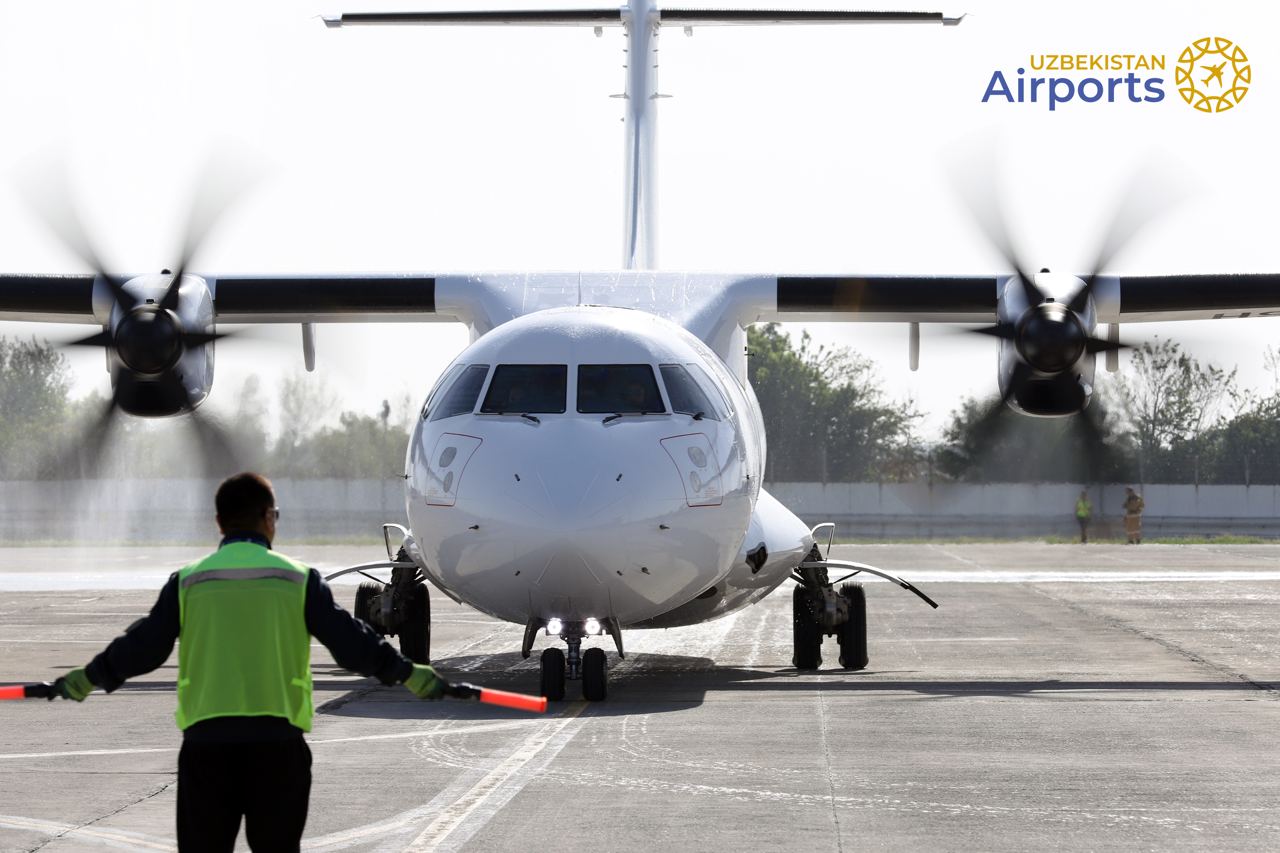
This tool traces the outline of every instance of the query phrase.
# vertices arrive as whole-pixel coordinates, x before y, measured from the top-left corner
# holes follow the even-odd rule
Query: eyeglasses
[[[274,521],[278,521],[280,517],[280,509],[277,507],[272,507],[267,509],[265,514],[269,517]]]

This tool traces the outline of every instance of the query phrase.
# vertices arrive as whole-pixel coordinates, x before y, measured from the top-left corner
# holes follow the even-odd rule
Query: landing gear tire
[[[387,633],[375,617],[373,603],[382,593],[384,588],[382,584],[370,581],[360,583],[357,587],[353,609],[355,616],[368,624],[381,636],[385,636]]]
[[[853,671],[865,669],[868,663],[866,623],[866,604],[865,591],[860,583],[849,583],[841,586],[840,593],[848,605],[848,620],[836,630],[840,651],[839,662],[844,669]]]
[[[607,661],[605,651],[599,648],[591,648],[584,653],[582,659],[582,683],[583,697],[588,701],[603,701],[607,695]]]
[[[402,616],[403,620],[399,632],[399,646],[403,655],[418,664],[428,664],[430,659],[430,602],[428,589],[424,583],[418,582],[404,589],[405,596],[403,603]]]
[[[819,626],[815,620],[810,605],[810,596],[804,588],[798,585],[793,590],[793,665],[797,670],[808,671],[817,670],[822,663],[821,652],[822,634]]]
[[[541,695],[545,697],[550,701],[560,701],[564,699],[565,691],[566,662],[564,653],[558,648],[551,647],[544,650],[541,655],[541,678],[540,689]]]

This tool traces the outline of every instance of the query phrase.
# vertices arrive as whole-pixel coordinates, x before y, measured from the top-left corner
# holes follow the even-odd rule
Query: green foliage
[[[409,440],[408,428],[402,424],[389,424],[389,418],[381,416],[368,416],[349,411],[341,414],[338,428],[324,428],[308,442],[306,450],[312,464],[304,476],[346,479],[395,477],[404,474],[405,451]]]
[[[1263,359],[1274,380],[1269,395],[1240,395],[1237,414],[1233,418],[1224,419],[1207,433],[1202,444],[1200,466],[1204,481],[1218,483],[1280,484],[1280,350],[1269,347]]]
[[[982,401],[967,397],[954,412],[935,456],[936,470],[953,480],[971,482],[1076,482],[1123,481],[1131,477],[1123,438],[1116,433],[1115,421],[1101,401],[1093,400],[1087,413],[1064,418],[1037,418],[1025,416],[999,404],[998,395]],[[1084,418],[1090,418],[1096,426],[1092,431],[1085,426]]]
[[[1126,416],[1127,431],[1132,440],[1139,479],[1148,482],[1204,482],[1207,471],[1206,463],[1212,455],[1213,434],[1229,421],[1227,412],[1239,399],[1235,370],[1227,371],[1215,365],[1202,363],[1182,350],[1176,342],[1157,339],[1134,350],[1129,369],[1118,381],[1115,395]]]
[[[790,336],[773,324],[749,329],[750,381],[760,402],[769,443],[766,481],[844,481],[909,479],[914,475],[920,456],[912,430],[919,417],[912,404],[896,404],[886,398],[872,362],[847,348],[829,350],[823,347],[814,348],[808,333],[802,335],[798,347],[793,347]]]
[[[71,411],[67,359],[48,343],[32,339],[28,341],[0,338],[0,479],[32,479],[38,475],[56,451]]]

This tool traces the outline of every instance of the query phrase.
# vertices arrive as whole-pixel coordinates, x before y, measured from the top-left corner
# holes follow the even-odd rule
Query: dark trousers
[[[181,853],[231,853],[244,816],[246,839],[254,853],[282,853],[298,851],[307,815],[311,776],[311,752],[301,736],[285,740],[251,743],[184,742],[179,755],[177,802],[177,835]]]
[[[1088,539],[1088,527],[1090,518],[1077,516],[1077,520],[1080,527],[1080,543],[1087,543]]]

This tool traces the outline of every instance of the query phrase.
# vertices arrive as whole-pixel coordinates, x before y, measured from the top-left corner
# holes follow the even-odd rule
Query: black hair
[[[220,484],[215,497],[216,512],[224,531],[253,530],[259,526],[268,510],[275,506],[275,497],[269,480],[258,473],[245,472],[229,477]]]

